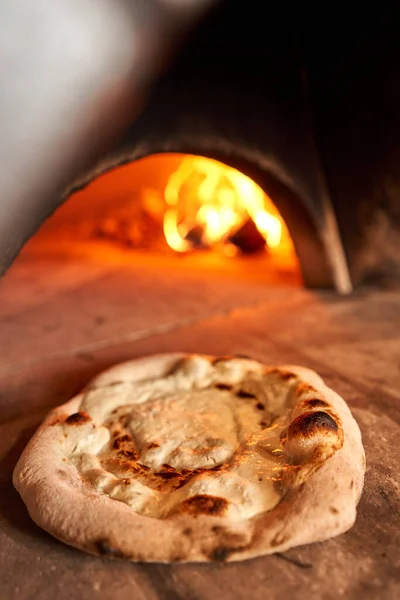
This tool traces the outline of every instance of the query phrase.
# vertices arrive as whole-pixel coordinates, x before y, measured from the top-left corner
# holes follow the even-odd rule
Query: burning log
[[[229,236],[227,241],[237,247],[243,254],[250,254],[262,251],[266,249],[266,241],[265,239],[258,230],[253,220],[249,217],[242,226]]]

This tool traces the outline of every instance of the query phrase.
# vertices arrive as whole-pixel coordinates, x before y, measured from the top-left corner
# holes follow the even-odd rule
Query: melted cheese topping
[[[232,359],[213,363],[205,357],[191,357],[184,360],[171,374],[161,378],[133,382],[125,381],[88,390],[79,409],[93,419],[84,425],[72,426],[66,422],[62,425],[66,442],[66,452],[84,480],[101,493],[126,504],[139,514],[155,518],[164,518],[184,510],[191,499],[209,497],[224,500],[224,516],[241,519],[251,517],[274,508],[281,499],[276,483],[285,465],[284,454],[281,439],[289,424],[293,406],[292,391],[298,380],[297,375],[287,374],[283,385],[282,371],[269,370],[255,361]]]

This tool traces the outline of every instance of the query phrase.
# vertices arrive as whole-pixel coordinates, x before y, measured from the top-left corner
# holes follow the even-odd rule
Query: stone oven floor
[[[400,597],[399,399],[400,395],[400,290],[361,290],[348,298],[302,290],[294,284],[271,284],[260,275],[242,273],[181,269],[152,261],[124,264],[116,259],[57,258],[31,257],[27,253],[20,258],[0,283],[0,596],[1,600],[94,599],[109,600],[250,599],[394,599]],[[25,444],[46,412],[75,394],[94,374],[118,361],[165,351],[182,351],[218,354],[248,354],[267,363],[302,364],[318,371],[324,379],[348,401],[360,426],[367,455],[366,481],[356,524],[347,534],[323,543],[296,548],[282,554],[226,565],[141,565],[92,557],[59,543],[34,525],[11,483],[12,470]]]

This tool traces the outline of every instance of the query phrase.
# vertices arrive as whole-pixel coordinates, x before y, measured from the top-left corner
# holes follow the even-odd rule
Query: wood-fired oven
[[[10,3],[13,22],[7,48],[17,40],[25,59],[8,61],[4,76],[17,83],[10,92],[5,85],[0,165],[0,267],[5,270],[23,245],[22,251],[0,283],[0,438],[2,445],[0,552],[4,558],[2,598],[127,598],[263,598],[267,596],[300,598],[395,598],[399,502],[396,490],[399,388],[399,372],[400,178],[400,46],[398,10],[394,7],[354,8],[342,6],[228,1],[214,5],[183,45],[174,60],[150,51],[157,41],[176,38],[174,14],[162,10],[178,1],[132,2],[105,0],[72,2],[45,0],[29,13],[15,10],[23,1]],[[336,540],[241,564],[218,567],[132,565],[88,557],[59,544],[33,526],[11,485],[10,476],[19,453],[44,413],[79,391],[95,373],[119,361],[165,351],[246,354],[271,364],[302,364],[317,370],[349,403],[362,431],[369,469],[356,527]],[[162,72],[147,96],[137,98],[137,90],[147,90],[147,74],[141,63]],[[128,59],[132,30],[134,35],[135,71]],[[153,14],[159,28],[152,38]],[[25,101],[11,101],[18,91]]]

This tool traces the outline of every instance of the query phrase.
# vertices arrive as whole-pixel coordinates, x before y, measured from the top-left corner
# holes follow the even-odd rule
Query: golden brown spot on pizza
[[[203,494],[204,495],[199,495],[189,498],[181,503],[180,507],[181,511],[194,516],[194,515],[203,514],[213,516],[223,516],[229,506],[229,502],[224,498]]]
[[[71,415],[66,419],[65,423],[69,425],[78,425],[78,426],[82,425],[91,421],[91,418],[89,414],[85,412],[78,412]]]
[[[216,357],[210,361],[213,366],[214,366],[222,362],[229,360],[229,357]]]
[[[309,393],[317,394],[317,390],[312,386],[309,384],[305,382],[301,382],[297,384],[296,389],[296,394],[297,396],[301,396],[302,394]]]
[[[167,377],[175,375],[184,365],[188,359],[185,357],[177,360],[171,367],[167,372],[165,375]]]
[[[211,530],[215,533],[221,533],[223,531],[223,527],[216,525],[214,526],[212,526]]]
[[[350,485],[350,489],[353,489],[354,487],[354,480],[351,480]]]
[[[235,394],[237,397],[242,398],[256,398],[255,394],[250,392],[248,392],[242,389],[239,390],[235,392]]]
[[[232,385],[223,383],[216,383],[214,387],[220,390],[230,390],[232,389]]]
[[[283,381],[288,381],[292,379],[297,378],[297,375],[293,373],[286,371],[280,371],[279,376]]]
[[[115,439],[113,443],[113,448],[116,449],[120,449],[122,445],[127,442],[131,442],[132,440],[131,436],[129,434],[125,434]]]
[[[233,355],[229,355],[218,357],[216,357],[210,361],[213,366],[214,366],[222,362],[227,362],[231,360],[238,359],[250,360],[254,360],[252,357],[244,354],[235,354]]]
[[[263,403],[259,402],[256,404],[256,408],[259,410],[263,410],[265,409],[265,405]]]
[[[320,431],[333,432],[337,433],[338,429],[338,426],[336,422],[328,413],[321,411],[317,411],[315,412],[306,412],[297,417],[290,425],[288,430],[289,438],[300,437],[308,438],[313,436]]]
[[[125,456],[127,458],[132,460],[136,460],[138,457],[137,453],[136,452],[131,450],[124,449],[118,452],[120,453],[117,453],[121,456]]]
[[[332,514],[337,514],[339,513],[338,509],[337,509],[334,507],[330,507],[330,510]]]
[[[170,562],[173,563],[180,562],[185,559],[181,557],[183,556],[177,555],[172,557],[171,556]]]
[[[190,536],[192,533],[192,529],[190,527],[183,529],[183,534],[186,536]]]
[[[168,470],[174,472],[177,470],[169,464],[168,463],[164,463],[162,466],[163,469]]]
[[[264,374],[267,375],[275,375],[280,379],[284,381],[289,381],[289,380],[297,378],[297,375],[293,373],[288,371],[282,370],[276,367],[271,367],[273,368],[267,368],[264,370]]]
[[[273,368],[266,368],[264,371],[265,374],[277,374],[281,373],[280,369],[279,369],[275,367],[271,367]]]
[[[101,458],[102,467],[120,477],[128,478],[134,476],[136,480],[152,489],[164,492],[171,492],[184,486],[194,477],[202,473],[213,471],[218,471],[225,467],[222,465],[217,465],[211,469],[202,468],[198,469],[183,469],[179,471],[167,463],[163,464],[160,470],[155,472],[151,470],[148,466],[137,462],[138,458],[137,453],[133,457],[129,455],[130,450],[120,450],[117,456],[105,456]]]
[[[304,407],[313,408],[318,408],[316,407],[325,408],[330,408],[330,405],[325,401],[324,400],[315,398],[316,399],[305,400],[303,403]]]
[[[151,442],[147,445],[147,449],[154,449],[160,447],[160,444],[159,444],[155,442]]]
[[[260,421],[259,425],[261,426],[259,427],[265,428],[267,427],[267,423],[264,421]]]
[[[128,559],[132,557],[123,552],[119,549],[115,548],[107,539],[101,539],[94,542],[95,549],[97,553],[103,556],[107,556],[113,558],[126,558]]]
[[[290,539],[290,536],[286,534],[278,533],[271,541],[271,547],[275,547],[280,545],[286,542]]]

